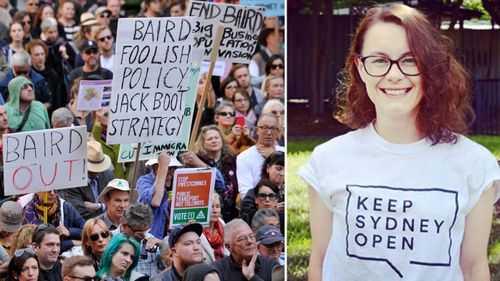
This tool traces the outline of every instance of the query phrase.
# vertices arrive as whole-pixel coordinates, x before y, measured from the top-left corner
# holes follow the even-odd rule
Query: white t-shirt
[[[101,67],[110,71],[113,72],[114,58],[114,53],[111,57],[107,58],[105,58],[102,54],[100,57],[100,65]]]
[[[500,180],[500,170],[497,161],[487,149],[460,135],[457,144],[438,144],[434,146],[426,139],[410,144],[393,144],[386,141],[375,132],[373,125],[364,128],[333,139],[317,147],[306,165],[299,169],[299,173],[318,193],[325,205],[333,214],[332,233],[323,264],[323,280],[347,281],[392,280],[459,281],[463,280],[459,262],[460,248],[464,232],[465,218],[494,180]],[[496,199],[500,194],[497,189]]]

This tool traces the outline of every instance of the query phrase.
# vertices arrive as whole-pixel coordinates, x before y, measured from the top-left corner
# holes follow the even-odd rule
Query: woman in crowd
[[[215,112],[215,123],[223,133],[225,141],[231,145],[234,152],[237,154],[242,151],[255,144],[256,140],[250,135],[250,131],[245,124],[235,124],[235,108],[232,102],[222,101],[216,109]]]
[[[24,11],[17,11],[12,20],[12,22],[19,22],[22,24],[24,33],[24,39],[23,43],[26,44],[32,40],[33,39],[31,35],[31,29],[33,25],[31,16],[28,12]]]
[[[10,256],[13,256],[16,250],[26,248],[31,248],[32,246],[32,235],[35,230],[38,226],[34,224],[25,224],[20,227],[12,236],[12,238],[10,250]]]
[[[75,18],[75,2],[67,0],[63,2],[59,8],[58,16],[58,20],[63,26],[66,39],[71,43],[73,42],[74,36],[78,31],[81,27],[76,23]]]
[[[235,92],[235,90],[238,86],[237,80],[236,80],[231,76],[226,76],[228,77],[224,78],[220,85],[220,92],[223,96],[218,99],[219,104],[223,101],[226,101],[231,102]]]
[[[85,224],[83,228],[82,237],[81,243],[84,255],[92,258],[96,272],[101,268],[101,259],[107,245],[111,238],[111,233],[107,227],[103,220],[99,219],[91,218]]]
[[[85,12],[81,14],[80,19],[80,26],[79,30],[75,34],[73,40],[73,45],[75,49],[81,52],[81,48],[85,42],[90,40],[94,40],[93,35],[95,31],[96,31],[98,27],[98,23],[92,13]],[[83,61],[81,61],[81,57],[78,59],[82,62],[76,65],[83,65]]]
[[[370,8],[359,23],[353,38],[339,92],[340,111],[336,113],[336,118],[356,130],[335,138],[315,148],[307,164],[299,169],[299,175],[309,183],[310,218],[312,246],[308,273],[311,280],[388,280],[489,280],[487,249],[492,217],[492,206],[500,194],[500,169],[494,156],[486,149],[463,136],[473,115],[470,103],[470,77],[454,56],[448,39],[418,10],[402,4],[394,4]],[[414,220],[416,225],[425,225],[427,218],[435,222],[432,228],[420,227],[414,231],[400,226]],[[384,226],[370,222],[384,220]],[[377,261],[366,257],[384,258]]]
[[[10,24],[9,29],[9,35],[10,43],[3,48],[2,49],[7,59],[7,64],[8,62],[9,67],[12,67],[12,57],[14,53],[25,50],[24,49],[24,32],[22,23],[18,21],[14,21]]]
[[[38,225],[44,223],[44,211],[47,210],[47,223],[56,227],[61,238],[61,252],[67,251],[73,247],[81,244],[82,229],[85,223],[84,219],[80,215],[76,209],[69,203],[59,198],[57,189],[49,192],[38,192],[34,194],[32,198],[23,209],[23,225],[28,224],[34,224]]]
[[[214,266],[202,263],[200,264],[196,264],[189,266],[185,272],[182,280],[185,281],[216,281],[221,279],[217,270]]]
[[[55,15],[55,13],[53,7],[45,3],[40,5],[34,18],[34,23],[31,32],[33,38],[40,38],[42,33],[41,28],[41,23],[46,19],[52,17],[52,19]],[[65,38],[64,27],[60,24],[58,24],[58,33],[62,35],[63,39],[67,39]]]
[[[133,238],[128,237],[124,234],[119,234],[112,237],[105,250],[101,259],[101,269],[96,273],[100,280],[113,281],[129,281],[132,271],[138,264],[140,253],[140,247],[137,241]]]
[[[257,105],[254,108],[256,114],[258,117],[261,113],[263,106],[270,100],[280,100],[282,103],[284,100],[284,78],[281,76],[267,76],[264,82],[262,96],[263,94],[263,100]]]
[[[242,88],[236,88],[232,101],[235,106],[236,112],[236,117],[245,117],[245,124],[248,128],[250,130],[250,134],[253,135],[254,133],[254,129],[256,125],[257,121],[257,117],[253,109],[253,105],[251,103],[250,96],[246,90]]]
[[[279,145],[284,146],[285,126],[285,119],[284,121],[285,113],[285,108],[283,103],[279,100],[273,99],[274,100],[270,100],[263,106],[261,114],[271,114],[278,118],[279,122],[279,126],[282,130],[279,135],[277,140]]]
[[[39,266],[35,251],[31,248],[24,248],[16,250],[9,264],[7,273],[8,275],[6,279],[8,281],[35,281],[39,280]]]
[[[260,180],[254,188],[248,191],[241,205],[241,210],[240,217],[244,220],[250,225],[253,217],[256,211],[260,209],[268,208],[277,211],[280,209],[283,209],[283,204],[278,205],[278,200],[280,191],[277,185],[270,180],[266,178]],[[253,198],[253,202],[249,202],[252,200]]]
[[[208,226],[203,228],[203,235],[206,239],[212,249],[216,260],[218,260],[230,254],[226,248],[225,249],[224,242],[223,234],[224,226],[224,222],[221,217],[221,203],[220,196],[216,193],[213,194],[212,206],[209,224]],[[203,244],[203,237],[202,242]]]
[[[284,76],[284,60],[282,56],[280,55],[274,55],[269,58],[269,59],[266,64],[265,69],[266,76]]]

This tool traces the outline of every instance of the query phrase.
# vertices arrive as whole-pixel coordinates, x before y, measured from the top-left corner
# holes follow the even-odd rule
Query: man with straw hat
[[[110,157],[104,154],[100,143],[96,141],[87,141],[87,159],[88,181],[88,185],[69,189],[61,190],[60,196],[71,203],[80,212],[81,216],[87,219],[95,217],[104,212],[106,208],[102,201],[99,201],[99,195],[114,177],[114,173]]]
[[[129,205],[130,201],[130,190],[128,181],[121,179],[113,179],[105,188],[101,193],[98,199],[106,204],[106,211],[102,214],[97,217],[97,219],[102,219],[105,223],[109,230],[113,230],[117,228],[123,221],[124,216],[125,212]]]

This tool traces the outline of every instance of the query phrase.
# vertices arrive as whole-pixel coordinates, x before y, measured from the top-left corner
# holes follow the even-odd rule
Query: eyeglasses
[[[283,110],[277,111],[279,110],[273,110],[270,112],[274,115],[276,115],[281,114],[279,115],[284,115],[285,111]]]
[[[90,276],[81,277],[75,276],[69,276],[67,277],[79,279],[85,281],[98,281],[98,280],[97,276],[90,277]]]
[[[90,235],[90,240],[94,242],[98,240],[99,239],[99,235],[102,239],[106,239],[110,235],[109,231],[103,231],[100,233],[98,233]]]
[[[265,199],[269,198],[269,200],[276,200],[277,198],[277,194],[273,193],[265,194],[267,193],[258,193],[257,196],[258,199],[263,200],[267,200]]]
[[[255,241],[256,239],[255,235],[254,234],[250,234],[246,236],[242,236],[238,238],[237,238],[235,242],[239,244],[242,244],[246,242],[247,241]]]
[[[109,18],[110,16],[110,14],[108,13],[102,13],[98,16],[101,18]]]
[[[249,101],[248,99],[237,99],[233,101],[236,103],[245,103]]]
[[[97,39],[101,42],[104,42],[108,40],[112,40],[110,39],[114,38],[110,35],[106,36],[105,36],[101,38],[99,38]]]
[[[151,229],[149,228],[145,230],[137,230],[135,229],[131,226],[127,224],[126,224],[133,232],[134,236],[143,235],[147,234]]]
[[[418,66],[417,60],[412,56],[405,56],[400,58],[396,60],[392,60],[386,57],[380,56],[368,56],[364,57],[359,58],[363,64],[365,70],[367,74],[373,77],[381,77],[387,75],[394,64],[396,64],[398,68],[404,75],[411,76],[415,76],[419,75],[421,71]]]
[[[275,133],[279,132],[280,129],[275,127],[259,126],[260,127],[256,127],[259,128],[261,130],[265,131],[263,132],[268,132]]]
[[[281,68],[279,69],[284,69],[284,65],[282,64],[272,64],[271,67],[271,69],[276,70],[274,69]]]
[[[34,255],[37,253],[31,248],[24,248],[22,249],[17,249],[14,254],[15,257],[20,257],[24,255],[26,253],[30,255]]]
[[[234,117],[235,115],[235,113],[233,112],[222,112],[224,111],[217,113],[218,115],[226,117],[224,116],[227,116]]]
[[[90,48],[92,49],[88,49],[83,52],[87,55],[93,54],[97,54],[98,53],[98,49],[94,48]]]

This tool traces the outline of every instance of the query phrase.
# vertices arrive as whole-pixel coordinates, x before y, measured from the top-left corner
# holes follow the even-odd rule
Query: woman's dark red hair
[[[372,7],[359,23],[354,36],[346,62],[346,66],[341,75],[338,99],[339,111],[334,114],[337,119],[354,129],[361,128],[372,122],[376,117],[375,107],[369,98],[364,84],[357,70],[355,62],[361,53],[364,37],[368,29],[377,22],[388,22],[402,26],[406,31],[408,43],[411,52],[417,59],[421,73],[424,94],[420,103],[416,122],[417,127],[423,135],[431,139],[433,144],[442,143],[454,143],[457,139],[457,133],[467,133],[468,123],[472,121],[474,115],[470,102],[471,89],[469,76],[454,56],[451,45],[451,41],[432,25],[422,13],[415,9],[401,4]]]

